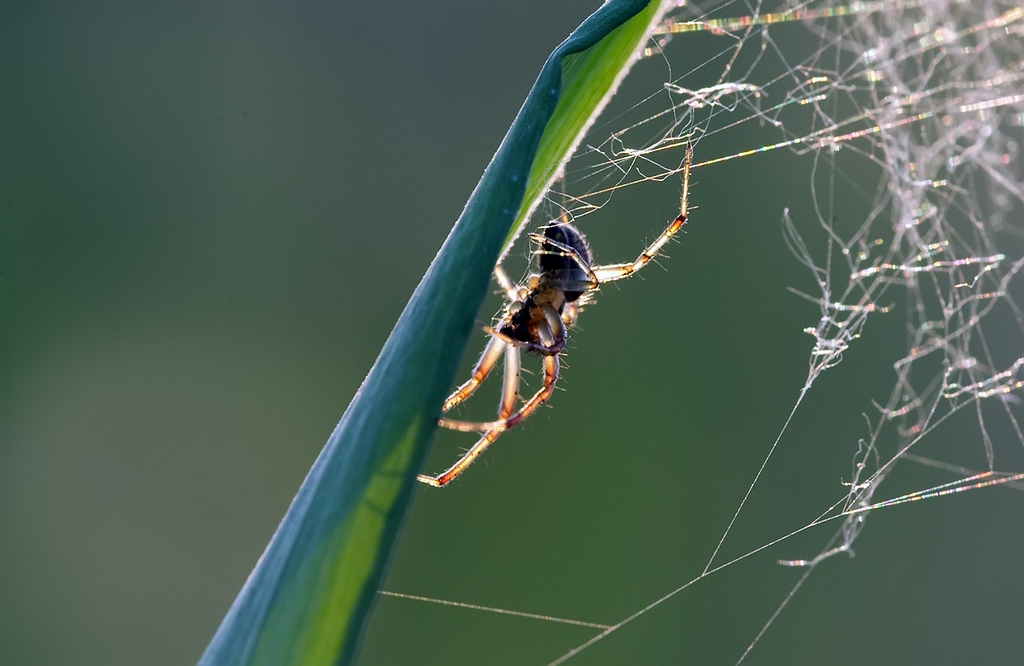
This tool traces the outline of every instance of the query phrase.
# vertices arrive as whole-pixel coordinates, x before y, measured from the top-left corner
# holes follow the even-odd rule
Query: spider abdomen
[[[568,222],[548,225],[544,230],[544,238],[552,240],[553,244],[543,243],[538,258],[540,271],[552,284],[561,288],[567,302],[574,302],[588,290],[580,287],[590,284],[591,280],[581,263],[588,266],[593,262],[592,253],[582,233]],[[573,256],[563,248],[570,248],[577,256]]]

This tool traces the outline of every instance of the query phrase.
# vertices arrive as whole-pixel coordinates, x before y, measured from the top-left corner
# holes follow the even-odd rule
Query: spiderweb
[[[803,330],[809,337],[807,374],[790,419],[823,376],[871,334],[878,319],[901,322],[900,348],[887,381],[889,388],[865,415],[863,430],[830,438],[831,446],[846,447],[848,468],[828,472],[843,477],[845,490],[812,521],[749,550],[723,558],[723,548],[776,450],[785,446],[788,419],[766,454],[703,572],[551,662],[564,663],[704,577],[825,522],[836,526],[814,551],[778,563],[806,570],[735,659],[744,662],[818,564],[840,553],[851,554],[877,511],[895,505],[1024,481],[1024,436],[1020,398],[1024,385],[1024,317],[1019,306],[1024,258],[1024,176],[1020,153],[1024,121],[1024,10],[1016,2],[922,0],[902,2],[806,3],[702,2],[673,4],[642,57],[663,66],[658,84],[628,84],[565,170],[563,191],[550,194],[547,215],[566,215],[578,223],[635,187],[678,182],[687,144],[694,146],[694,178],[705,169],[775,151],[787,151],[810,164],[811,212],[782,212],[781,234],[807,281],[790,289],[817,310]],[[908,465],[944,471],[953,480],[921,486],[886,482],[895,468]],[[973,437],[942,437],[952,422],[969,422]],[[859,192],[860,205],[850,207],[835,200],[841,187]],[[741,133],[755,142],[737,150],[733,137]],[[694,39],[708,48],[694,64]]]

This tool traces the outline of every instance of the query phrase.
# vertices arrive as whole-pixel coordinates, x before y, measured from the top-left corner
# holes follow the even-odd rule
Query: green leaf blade
[[[351,664],[434,431],[441,404],[452,382],[499,255],[509,246],[627,68],[660,12],[659,3],[648,0],[613,0],[604,5],[552,53],[513,124],[469,200],[462,214],[406,307],[374,365],[307,476],[269,544],[200,660],[202,666],[273,664]]]
[[[502,252],[506,252],[526,223],[590,126],[627,72],[636,56],[637,49],[663,12],[659,2],[610,3],[589,18],[551,55],[548,65],[558,56],[561,61],[561,93],[538,146],[521,207],[503,245]],[[605,35],[599,39],[593,39],[597,35]]]

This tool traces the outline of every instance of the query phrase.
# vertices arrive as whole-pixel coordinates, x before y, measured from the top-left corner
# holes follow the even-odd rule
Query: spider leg
[[[443,487],[456,477],[478,457],[503,431],[499,430],[493,430],[488,432],[472,447],[450,468],[438,476],[433,476],[421,474],[416,477],[418,481],[433,487]]]
[[[513,413],[518,396],[521,365],[520,353],[518,347],[510,342],[508,338],[487,327],[484,327],[492,336],[475,368],[471,378],[458,388],[445,402],[442,407],[442,413],[447,412],[470,396],[484,380],[495,366],[500,355],[504,352],[504,382],[499,407],[499,418],[504,419]],[[457,420],[443,418],[438,420],[440,426],[451,429],[467,431],[477,430],[477,428],[463,426],[472,424]]]
[[[510,429],[526,418],[549,399],[553,393],[559,374],[559,361],[557,355],[543,356],[543,367],[544,377],[542,387],[524,403],[523,407],[516,413],[511,415],[504,420],[504,429]]]
[[[481,431],[494,429],[501,430],[505,429],[498,425],[511,416],[515,410],[520,380],[521,362],[519,349],[512,345],[505,345],[505,358],[504,381],[499,406],[499,421],[488,423],[471,422],[459,420],[442,418],[438,421],[439,425],[448,429],[465,432]]]
[[[439,420],[439,425],[446,428],[463,432],[486,432],[494,430],[503,431],[510,429],[527,417],[541,405],[549,399],[553,391],[558,377],[559,365],[556,355],[543,356],[543,366],[544,378],[542,387],[532,396],[528,399],[518,411],[498,420],[489,422],[474,422],[450,420],[443,418]]]
[[[581,308],[578,301],[566,304],[566,305],[561,316],[561,318],[566,329],[573,325]]]
[[[494,276],[500,287],[509,301],[516,301],[518,293],[518,288],[510,279],[500,263],[495,265]]]
[[[511,345],[506,345],[505,350],[503,385],[499,408],[499,418],[503,419],[509,417],[515,409],[517,399],[520,379],[521,361],[519,349]]]
[[[504,336],[492,335],[475,367],[470,378],[453,392],[445,401],[442,406],[442,413],[447,412],[470,396],[479,386],[492,370],[508,344]]]
[[[442,487],[451,481],[461,473],[491,444],[506,430],[512,427],[525,418],[548,399],[553,392],[558,376],[558,357],[553,355],[543,357],[544,371],[544,386],[526,402],[521,410],[505,419],[492,423],[495,427],[487,430],[477,443],[472,446],[454,465],[438,476],[419,475],[416,480],[434,487]]]
[[[592,272],[598,283],[604,283],[630,277],[653,259],[661,249],[687,221],[688,195],[688,186],[692,149],[688,147],[685,157],[683,183],[680,204],[680,213],[668,226],[655,241],[642,251],[636,260],[631,263],[605,265],[592,267]]]
[[[567,330],[561,314],[555,308],[549,304],[543,304],[542,310],[547,326],[538,327],[538,336],[540,337],[542,346],[546,349],[546,354],[558,353],[563,349],[567,339]]]

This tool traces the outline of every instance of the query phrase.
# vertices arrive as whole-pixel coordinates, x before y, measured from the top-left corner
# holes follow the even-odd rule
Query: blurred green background
[[[597,6],[595,1],[509,3],[242,3],[6,2],[0,11],[0,664],[184,664],[198,659],[503,136],[549,51]],[[700,573],[795,400],[804,379],[816,309],[785,291],[788,285],[811,291],[810,275],[786,251],[778,221],[788,205],[798,224],[812,225],[810,160],[779,151],[694,172],[692,222],[661,268],[605,289],[574,332],[559,391],[546,409],[503,438],[450,489],[418,490],[384,587],[389,590],[604,623],[616,622]],[[747,663],[995,663],[1019,654],[1023,497],[1012,489],[993,489],[882,511],[870,518],[853,560],[838,557],[819,568],[752,652]],[[904,354],[902,314],[870,321],[867,335],[812,391],[717,561],[729,560],[805,524],[840,497],[872,399],[884,400],[892,383],[891,363]],[[826,525],[707,578],[569,662],[583,664],[734,663],[803,572],[773,562],[814,555],[834,529]],[[546,664],[593,635],[592,630],[382,597],[366,636],[361,664]],[[678,182],[626,189],[604,210],[581,221],[600,261],[627,261],[676,213]],[[985,466],[979,431],[966,412],[935,437],[961,465]],[[755,127],[700,144],[698,160],[764,144]],[[950,475],[902,466],[889,495],[951,480]],[[442,471],[473,436],[441,432],[428,471]],[[637,68],[638,90],[665,79],[664,64],[648,61]],[[869,204],[838,185],[840,209],[861,220]],[[703,35],[687,45],[695,64],[722,47]],[[486,394],[466,412],[487,416],[494,395]],[[474,335],[466,367],[485,340]]]

